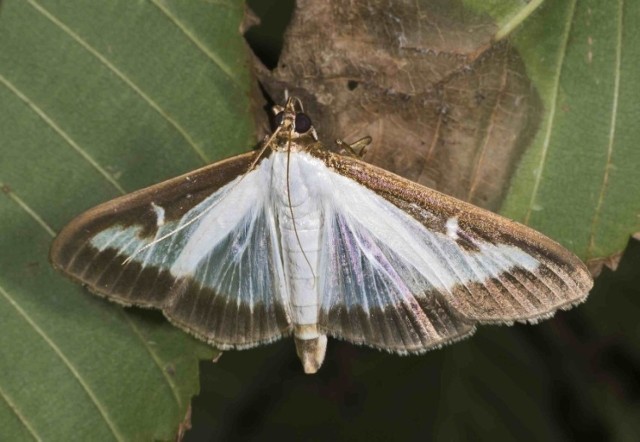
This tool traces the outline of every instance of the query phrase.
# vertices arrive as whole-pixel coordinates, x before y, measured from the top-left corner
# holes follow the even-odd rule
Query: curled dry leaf
[[[525,73],[523,64],[515,51],[506,44],[492,44],[492,37],[496,29],[490,17],[481,17],[463,8],[461,3],[448,1],[394,2],[372,0],[354,3],[343,1],[321,2],[299,1],[285,38],[285,43],[278,67],[272,73],[262,69],[260,79],[272,97],[282,97],[285,89],[302,98],[327,146],[337,138],[353,141],[368,134],[374,139],[364,159],[418,182],[475,204],[495,210],[500,207],[509,180],[520,157],[536,130],[540,107],[538,98]]]

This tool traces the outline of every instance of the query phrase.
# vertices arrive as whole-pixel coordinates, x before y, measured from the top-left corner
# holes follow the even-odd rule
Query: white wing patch
[[[164,225],[165,221],[165,209],[162,207],[152,202],[151,205],[156,215],[156,223],[157,227],[161,227]]]
[[[330,335],[400,353],[419,352],[459,339],[473,332],[476,322],[504,322],[509,319],[533,319],[543,317],[566,303],[557,293],[580,290],[571,276],[554,262],[510,244],[486,240],[461,226],[457,217],[444,218],[416,205],[413,216],[366,187],[328,168],[324,161],[303,152],[290,155],[296,180],[289,185],[302,187],[321,209],[321,251],[309,264],[317,278],[317,321],[319,329]],[[282,247],[282,227],[279,215],[286,186],[279,181],[272,181],[275,161],[268,157],[252,172],[226,185],[194,207],[179,220],[170,220],[162,207],[152,204],[158,225],[154,237],[145,236],[141,226],[114,226],[96,235],[90,243],[99,250],[114,249],[121,258],[133,256],[132,262],[144,267],[153,266],[168,272],[176,281],[189,281],[182,296],[173,302],[169,316],[186,327],[193,323],[202,324],[202,336],[221,346],[249,346],[274,339],[285,332],[291,321],[291,302],[286,283],[283,262],[291,261]],[[440,229],[430,230],[419,219],[431,225],[440,225]],[[164,241],[157,240],[172,232]]]
[[[236,230],[242,229],[243,224],[250,223],[256,218],[258,213],[265,210],[268,200],[264,182],[264,176],[258,169],[241,180],[237,178],[198,204],[177,221],[165,222],[165,209],[153,203],[151,207],[156,214],[158,228],[154,238],[142,236],[143,227],[135,225],[127,227],[117,225],[104,230],[92,238],[91,244],[102,252],[109,247],[118,250],[118,254],[124,257],[133,256],[132,261],[162,267],[170,267],[171,274],[178,278],[195,275],[204,258]],[[245,250],[236,249],[229,258],[237,261],[237,255]],[[172,232],[176,232],[166,239],[150,245],[154,241]],[[200,218],[193,223],[194,218]]]
[[[536,258],[517,247],[506,244],[494,244],[473,238],[461,231],[457,218],[450,218],[443,224],[444,232],[431,231],[411,216],[374,192],[356,182],[326,168],[320,163],[305,175],[317,177],[319,189],[340,190],[322,193],[325,221],[319,267],[321,304],[319,326],[328,333],[352,341],[399,352],[419,352],[460,338],[474,331],[473,321],[465,319],[461,313],[454,310],[455,290],[481,284],[517,269],[527,272],[534,272],[541,265]],[[462,237],[473,244],[475,250],[467,250],[457,242]]]
[[[158,220],[156,235],[144,236],[142,226],[113,226],[92,237],[91,244],[101,252],[112,248],[123,261],[129,256],[132,265],[140,265],[142,269],[153,267],[169,273],[177,283],[179,295],[173,298],[166,313],[173,321],[191,328],[199,335],[223,348],[251,346],[261,342],[268,342],[286,333],[288,310],[279,238],[270,198],[269,172],[270,164],[267,158],[253,171],[229,183],[191,209],[180,220],[167,220],[164,211],[160,206],[152,205]]]
[[[452,217],[447,220],[445,224],[446,231],[447,237],[448,235],[451,239],[456,240],[459,238],[458,234],[459,224],[458,226],[458,221],[456,217]]]
[[[411,268],[417,278],[410,277],[409,280],[418,279],[422,281],[422,286],[413,289],[435,288],[447,293],[455,284],[482,281],[518,267],[531,271],[536,269],[540,263],[536,259],[517,247],[505,244],[493,244],[474,239],[474,244],[480,252],[468,252],[456,242],[460,234],[457,218],[450,218],[445,224],[446,234],[428,230],[411,216],[372,191],[326,168],[327,179],[333,183],[325,188],[342,190],[325,196],[327,212],[339,217],[342,223],[355,233],[365,232],[393,253],[400,267]],[[326,230],[325,243],[334,241],[332,231]],[[324,229],[330,228],[330,223]]]

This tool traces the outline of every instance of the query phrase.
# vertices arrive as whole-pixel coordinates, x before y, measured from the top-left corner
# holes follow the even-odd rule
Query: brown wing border
[[[100,231],[116,223],[124,226],[142,225],[144,234],[152,236],[157,228],[155,214],[149,209],[152,202],[163,205],[167,221],[177,219],[208,196],[240,175],[247,172],[259,153],[258,151],[251,151],[203,167],[176,177],[113,199],[92,208],[74,218],[58,233],[51,246],[49,258],[54,268],[65,272],[73,253],[83,244]]]
[[[178,220],[192,208],[219,189],[250,170],[259,158],[260,151],[250,151],[212,164],[101,204],[79,215],[63,228],[54,240],[50,252],[51,265],[71,279],[82,284],[97,295],[126,306],[160,309],[170,322],[200,339],[221,349],[248,348],[276,340],[292,332],[284,307],[276,302],[270,304],[258,303],[251,307],[227,302],[227,296],[202,286],[188,277],[177,279],[167,269],[151,266],[145,267],[134,261],[123,264],[123,259],[112,249],[99,250],[91,246],[90,241],[96,234],[113,225],[129,226],[134,225],[144,227],[140,235],[153,237],[157,230],[157,216],[151,203],[164,207],[166,221]],[[195,322],[191,316],[194,304],[197,312],[215,312],[215,314],[198,314]]]
[[[559,309],[567,309],[584,301],[593,285],[592,277],[584,263],[576,256],[561,245],[537,231],[520,223],[426,187],[353,157],[341,155],[322,149],[312,149],[309,153],[325,162],[328,167],[374,192],[407,213],[430,230],[445,233],[447,220],[455,216],[462,231],[471,232],[479,239],[494,244],[507,244],[523,249],[544,264],[545,268],[537,275],[516,272],[468,286],[454,288],[455,300],[451,305],[466,318],[479,323],[502,323],[515,321],[532,322],[552,316]],[[489,298],[508,297],[515,298],[519,295],[524,302],[542,302],[540,308],[530,315],[525,312],[506,318],[497,313],[493,316],[480,312],[485,308],[498,311],[500,302]],[[469,252],[473,253],[472,247],[460,242],[461,247],[469,248]],[[425,217],[424,211],[437,216]],[[563,290],[562,296],[557,295]]]

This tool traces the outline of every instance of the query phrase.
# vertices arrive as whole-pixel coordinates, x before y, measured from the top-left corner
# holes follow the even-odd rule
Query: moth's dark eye
[[[281,125],[280,124],[282,123],[284,115],[284,112],[280,112],[275,116],[274,120],[276,127]]]
[[[295,119],[295,131],[300,134],[307,132],[311,128],[312,124],[311,120],[306,114],[302,113],[297,113]]]

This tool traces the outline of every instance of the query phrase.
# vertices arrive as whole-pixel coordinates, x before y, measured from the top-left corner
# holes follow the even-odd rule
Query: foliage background
[[[471,339],[421,357],[400,358],[332,340],[323,370],[311,377],[302,375],[289,341],[248,352],[226,353],[217,368],[202,364],[202,394],[194,400],[194,427],[188,439],[262,439],[270,437],[359,440],[635,440],[640,430],[640,328],[636,319],[640,311],[640,243],[631,239],[616,273],[605,267],[586,304],[534,327],[519,325],[509,328],[484,327]],[[629,45],[639,37],[629,29],[637,11],[627,3],[591,2],[577,6],[574,1],[543,5],[512,38],[527,61],[530,72],[546,91],[561,74],[550,69],[544,54],[574,57],[575,61],[564,62],[562,83],[559,87],[560,124],[544,114],[554,138],[550,151],[557,170],[546,173],[562,177],[557,156],[568,156],[564,163],[574,166],[574,180],[601,184],[602,157],[586,153],[601,142],[588,139],[595,131],[588,127],[594,117],[605,127],[596,131],[606,140],[610,133],[610,106],[615,94],[602,86],[607,71],[628,78],[639,64]],[[248,3],[262,19],[262,25],[251,29],[245,37],[270,68],[275,68],[286,9],[280,1]],[[608,36],[595,37],[601,45],[612,43],[600,67],[583,77],[575,66],[588,58],[586,14],[593,14],[592,20],[607,20]],[[564,209],[566,220],[536,214],[542,230],[559,237],[592,227],[573,211]],[[611,197],[627,199],[623,210],[638,214],[637,170],[625,174],[619,169],[620,182]],[[620,222],[608,221],[615,227],[604,234],[618,237],[615,241],[602,240],[604,256],[626,245],[630,226],[627,215],[618,214]],[[551,179],[545,198],[558,200],[552,210],[563,212],[563,205],[585,200],[571,189]],[[513,217],[524,219],[529,200],[517,195],[532,184],[526,176],[522,185],[514,189],[503,210]],[[628,105],[619,115],[624,134],[636,131],[629,119],[638,114],[631,105],[640,92],[631,80],[623,86],[630,95]],[[618,148],[616,155],[626,155],[631,169],[640,165],[634,151],[639,138],[635,134]],[[622,43],[616,35],[624,33],[624,69],[612,59]],[[512,6],[518,2],[478,2],[479,7]],[[566,112],[569,106],[584,107],[584,115],[571,117]],[[586,256],[587,241],[569,246]],[[524,161],[536,161],[537,154],[534,150]],[[553,39],[557,33],[567,40],[563,43]],[[624,26],[613,25],[624,14]],[[637,229],[637,219],[631,218],[631,230]],[[222,360],[227,363],[221,374]]]
[[[192,428],[185,440],[288,439],[457,439],[635,440],[640,431],[639,286],[640,246],[632,240],[615,273],[605,267],[587,303],[537,326],[484,327],[470,340],[418,357],[402,358],[331,340],[324,368],[315,376],[303,375],[290,339],[250,351],[225,353],[215,365],[208,360],[217,353],[168,325],[158,313],[121,308],[94,297],[54,273],[45,259],[52,235],[74,215],[102,201],[253,146],[256,140],[250,59],[237,32],[244,14],[241,2],[109,1],[4,0],[0,5],[0,227],[0,437],[13,440],[67,440],[73,436],[95,440],[171,440],[188,413],[189,398],[201,390],[192,403]],[[561,218],[544,217],[537,227],[561,239],[593,228],[570,210],[579,201],[599,201],[588,188],[600,185],[607,170],[614,179],[601,239],[593,256],[604,257],[621,250],[638,225],[638,158],[635,101],[640,89],[634,82],[640,40],[631,24],[640,18],[638,7],[627,1],[547,2],[516,30],[512,42],[526,61],[528,72],[542,93],[560,84],[557,116],[542,115],[552,136],[552,164],[580,163],[580,181],[543,188],[547,206]],[[293,4],[292,0],[250,1],[250,5],[264,23],[246,30],[247,41],[270,68],[275,67]],[[546,70],[545,55],[554,34],[562,35],[567,55],[586,61],[590,44],[600,65],[590,70],[575,70],[576,62],[560,60],[564,74]],[[526,1],[468,2],[460,3],[494,15],[499,28],[511,11],[526,7]],[[523,219],[517,187],[503,210]],[[614,126],[618,135],[616,149],[599,150],[599,138],[609,139]],[[604,23],[593,43],[585,29],[595,22]],[[573,250],[587,257],[588,240]],[[546,35],[549,40],[527,41],[526,35]],[[619,102],[617,119],[612,119],[612,102]],[[568,176],[563,170],[550,171],[550,176]],[[530,172],[525,157],[521,170],[526,176]],[[572,121],[570,109],[584,116]],[[576,192],[590,195],[576,200]]]

